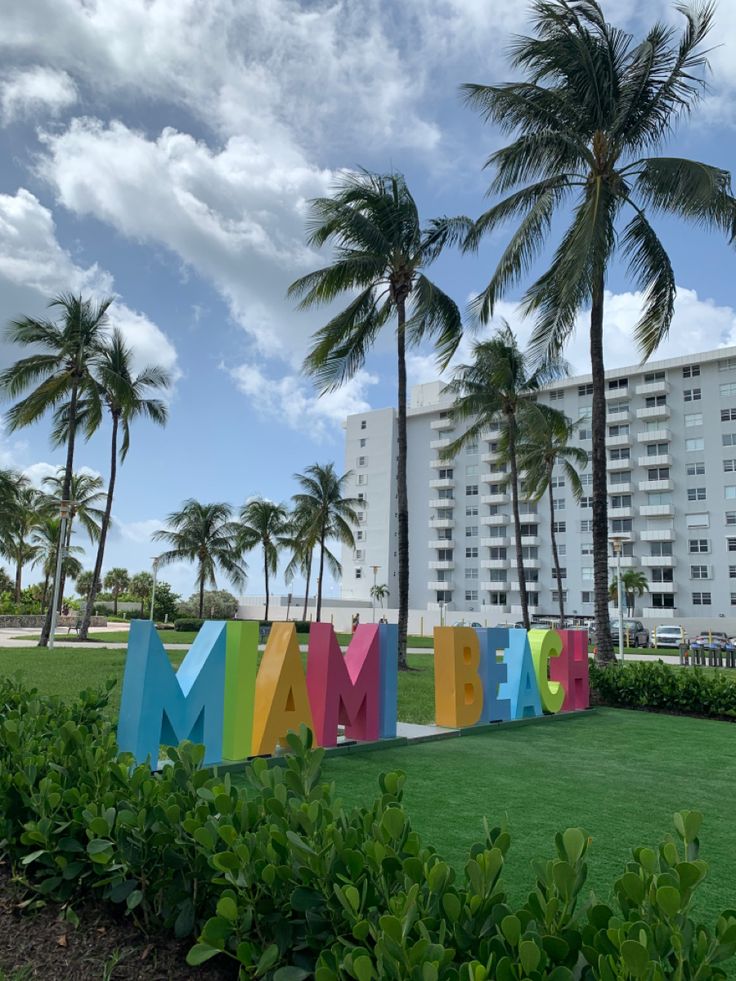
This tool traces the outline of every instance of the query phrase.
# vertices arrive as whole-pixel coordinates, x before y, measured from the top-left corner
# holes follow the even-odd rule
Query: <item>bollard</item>
[[[424,637],[424,626],[423,617],[424,616],[420,617],[420,636]]]
[[[681,667],[687,665],[687,656],[685,644],[681,644],[679,648],[680,662]]]

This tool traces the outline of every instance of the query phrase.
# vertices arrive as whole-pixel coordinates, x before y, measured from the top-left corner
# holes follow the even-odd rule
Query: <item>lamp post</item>
[[[380,565],[372,565],[373,577],[372,604],[372,622],[375,623],[376,601],[376,595],[375,595],[377,583],[377,575]]]
[[[71,502],[62,500],[60,504],[60,525],[59,542],[57,550],[55,574],[49,637],[48,642],[48,649],[53,649],[58,617],[59,596],[61,580],[62,565],[66,550],[66,531]]]
[[[160,561],[160,557],[152,557],[152,563],[153,577],[151,598],[150,613],[149,619],[152,623],[154,620],[154,611],[157,577],[157,573]]]
[[[619,645],[619,655],[622,662],[625,660],[624,647],[623,597],[623,588],[621,572],[621,555],[624,538],[619,536],[611,536],[611,541],[616,559],[617,581],[617,592],[619,616],[618,621]]]

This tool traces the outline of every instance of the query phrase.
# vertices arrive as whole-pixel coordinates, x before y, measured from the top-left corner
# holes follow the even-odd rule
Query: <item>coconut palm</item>
[[[67,523],[67,546],[71,540],[74,529],[74,523],[78,520],[91,542],[97,542],[100,536],[101,524],[104,513],[100,506],[105,497],[102,478],[96,474],[79,472],[73,473],[70,483],[70,499],[69,517]],[[51,515],[58,514],[62,498],[65,474],[63,469],[59,469],[56,474],[44,478],[43,485],[46,490],[41,506]]]
[[[279,550],[287,543],[289,528],[289,514],[285,505],[276,503],[260,498],[256,498],[247,502],[240,511],[240,525],[239,534],[241,546],[244,551],[249,551],[257,547],[263,550],[263,560],[265,595],[265,607],[264,620],[269,620],[269,576],[277,571]]]
[[[592,417],[593,460],[593,541],[598,660],[614,661],[608,614],[608,525],[606,483],[606,419],[603,341],[606,273],[616,251],[643,295],[643,312],[633,332],[643,359],[649,357],[667,334],[672,320],[676,291],[675,275],[665,249],[649,219],[666,214],[733,236],[736,208],[728,171],[688,159],[657,155],[704,90],[703,73],[708,61],[702,45],[712,26],[715,6],[709,2],[678,3],[676,9],[686,18],[683,34],[659,22],[640,41],[607,23],[598,0],[533,0],[534,36],[517,38],[512,47],[512,66],[526,77],[503,85],[465,85],[466,100],[487,119],[515,137],[511,144],[493,153],[487,163],[496,170],[491,192],[506,196],[478,218],[464,244],[475,249],[481,237],[516,217],[520,222],[475,308],[482,321],[491,318],[498,301],[530,270],[546,243],[559,208],[573,215],[547,270],[526,290],[521,308],[537,320],[530,345],[534,352],[559,351],[571,335],[579,313],[590,304],[589,334],[593,390]]]
[[[370,593],[371,597],[375,602],[379,602],[382,608],[385,599],[389,596],[389,588],[387,584],[375,584],[371,586]]]
[[[114,330],[96,365],[94,375],[99,394],[89,402],[89,414],[85,416],[85,424],[95,429],[99,425],[96,415],[98,406],[103,403],[111,418],[111,445],[110,472],[105,507],[102,513],[92,588],[89,593],[79,633],[80,640],[86,640],[97,594],[97,585],[101,578],[108,531],[110,522],[117,476],[118,454],[121,463],[125,461],[130,445],[130,426],[135,419],[144,418],[161,426],[166,424],[169,415],[165,403],[151,394],[168,389],[171,383],[170,375],[161,367],[149,366],[137,373],[132,369],[133,354],[119,330]],[[66,421],[63,416],[56,421],[60,433],[64,431]],[[121,433],[122,439],[118,448],[118,438]]]
[[[650,590],[646,576],[643,572],[631,569],[626,569],[621,574],[621,582],[628,615],[633,616],[636,596],[640,597]],[[618,577],[609,585],[609,598],[614,604],[618,605]]]
[[[306,468],[303,473],[294,474],[294,478],[303,490],[293,496],[296,509],[312,516],[311,534],[316,535],[316,546],[319,550],[319,568],[317,586],[316,621],[321,620],[322,597],[325,563],[335,577],[341,575],[341,565],[327,545],[328,540],[335,540],[354,549],[355,543],[351,525],[358,524],[358,516],[355,510],[361,503],[358,499],[344,496],[345,487],[352,476],[351,470],[339,477],[332,463],[326,465],[314,464]]]
[[[224,502],[204,504],[191,498],[184,501],[181,509],[170,514],[167,519],[168,527],[154,533],[153,540],[167,542],[172,547],[158,557],[161,565],[184,561],[196,563],[199,595],[199,618],[203,616],[205,587],[209,585],[216,589],[216,572],[219,567],[235,587],[243,586],[247,578],[246,565],[242,558],[242,549],[238,541],[239,525],[232,518],[232,507]]]
[[[519,470],[517,458],[518,434],[524,426],[535,396],[541,385],[563,375],[567,370],[563,362],[551,361],[532,371],[509,325],[505,322],[489,340],[477,342],[473,348],[473,362],[457,368],[447,391],[455,397],[452,413],[456,420],[469,423],[468,428],[441,453],[450,460],[468,443],[477,441],[483,431],[498,425],[503,441],[503,451],[508,460],[515,539],[516,563],[519,580],[520,603],[523,623],[527,630],[530,625],[522,548],[519,503]]]
[[[298,572],[304,576],[305,586],[302,620],[306,622],[313,559],[319,536],[319,523],[316,517],[317,511],[306,505],[295,507],[291,514],[287,544],[292,556],[284,571],[284,578],[287,583],[291,583]]]
[[[84,599],[88,596],[93,582],[93,572],[88,570],[79,573],[79,574],[76,578],[75,586],[77,594]],[[98,590],[102,589],[102,583],[98,583]]]
[[[588,460],[586,450],[570,444],[574,431],[574,423],[560,411],[542,404],[531,405],[524,418],[524,427],[519,431],[518,452],[518,465],[525,473],[523,484],[525,496],[532,501],[539,501],[547,493],[549,497],[550,523],[550,539],[556,576],[560,615],[560,627],[565,627],[564,597],[556,534],[556,521],[552,477],[556,466],[569,485],[575,499],[579,501],[583,490],[578,470],[587,468]]]
[[[141,601],[141,606],[140,610],[141,618],[144,616],[144,607],[146,600],[151,598],[153,586],[153,576],[147,572],[141,572],[132,576],[128,588],[128,593],[132,596]]]
[[[15,566],[14,598],[16,603],[20,602],[23,566],[35,560],[37,548],[31,541],[31,533],[41,520],[43,511],[41,504],[42,497],[36,489],[32,487],[26,478],[19,477],[16,482],[14,503],[7,516],[7,522],[0,544],[2,552]]]
[[[330,303],[348,293],[350,303],[317,332],[304,366],[317,380],[323,392],[338,388],[359,370],[383,327],[395,316],[398,378],[397,484],[399,601],[399,664],[405,664],[409,593],[409,541],[408,537],[406,347],[432,338],[442,367],[446,366],[462,335],[461,316],[455,302],[426,277],[424,270],[439,254],[447,234],[436,222],[423,230],[415,202],[401,174],[378,175],[363,171],[340,176],[332,197],[316,199],[311,204],[309,245],[320,246],[331,243],[336,251],[333,263],[303,277],[290,286],[290,295],[301,297],[301,308]]]
[[[18,493],[21,482],[25,479],[13,470],[7,469],[0,469],[0,544],[3,542],[10,529],[10,522],[15,516],[18,504]]]
[[[129,575],[126,569],[120,567],[116,567],[109,570],[104,579],[104,588],[113,595],[113,613],[116,617],[118,613],[118,599],[121,594],[125,593],[128,587],[130,579]]]
[[[60,541],[61,518],[45,515],[34,528],[31,535],[31,543],[35,549],[35,554],[31,562],[32,566],[40,565],[44,576],[41,599],[42,610],[46,605],[49,585],[55,574],[58,550]],[[74,580],[82,570],[82,565],[77,556],[83,554],[84,549],[79,546],[70,545],[65,550],[62,562],[62,571],[65,577]],[[62,604],[63,597],[60,597],[60,607]]]
[[[107,299],[97,303],[69,294],[60,294],[49,303],[50,308],[60,314],[60,323],[32,318],[24,318],[10,323],[6,330],[6,341],[33,349],[32,353],[0,373],[0,389],[6,397],[13,399],[31,390],[8,411],[6,418],[10,431],[32,424],[64,403],[69,404],[69,423],[66,444],[66,460],[60,500],[68,501],[70,497],[77,429],[78,405],[80,398],[94,399],[94,387],[91,383],[91,371],[105,343],[107,332],[107,312],[112,300]],[[47,646],[51,623],[50,607],[42,631],[39,646]]]

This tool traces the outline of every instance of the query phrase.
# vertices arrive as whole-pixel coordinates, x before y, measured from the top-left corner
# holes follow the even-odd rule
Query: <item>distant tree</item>
[[[203,504],[193,499],[187,499],[180,510],[172,513],[167,518],[168,527],[155,533],[154,540],[167,542],[171,548],[159,556],[159,561],[164,565],[176,562],[188,561],[196,563],[200,601],[198,605],[198,616],[203,617],[205,586],[216,586],[216,569],[221,568],[236,587],[243,585],[247,578],[246,565],[242,558],[238,524],[232,520],[232,507],[225,503]]]
[[[148,600],[150,602],[153,586],[153,576],[147,572],[140,572],[131,577],[128,587],[128,594],[137,599],[140,599],[141,604],[140,613],[142,618],[144,615],[145,605]]]
[[[92,585],[93,575],[93,571],[83,571],[76,577],[76,592],[80,597],[85,598],[88,596]],[[102,588],[102,584],[98,583],[98,588]]]
[[[239,603],[238,599],[226,590],[204,591],[204,613],[206,617],[216,620],[231,619],[237,614]],[[180,613],[186,616],[197,616],[199,607],[199,593],[194,593],[180,608]]]
[[[105,576],[104,581],[104,587],[112,594],[113,600],[113,613],[116,617],[118,613],[118,597],[127,590],[130,581],[128,571],[121,567],[112,568]]]
[[[19,602],[22,589],[22,581],[23,567],[32,562],[36,555],[35,548],[30,539],[33,528],[37,526],[42,517],[41,496],[37,490],[31,486],[26,478],[18,476],[14,482],[12,501],[6,498],[6,505],[4,529],[0,541],[0,551],[15,564],[15,582],[14,593],[15,603]]]
[[[371,586],[370,593],[373,600],[380,603],[381,607],[383,607],[384,600],[389,596],[389,588],[387,584],[376,584]]]
[[[36,550],[32,564],[41,566],[44,578],[42,587],[41,602],[43,608],[50,604],[52,598],[49,594],[49,583],[54,581],[59,543],[60,525],[60,518],[47,516],[42,518],[32,532],[31,541]],[[81,562],[77,556],[83,554],[84,550],[79,546],[71,545],[66,548],[66,556],[62,562],[62,570],[65,578],[75,580],[82,570]]]
[[[284,578],[287,584],[291,584],[298,573],[303,574],[305,582],[302,620],[306,621],[307,615],[314,551],[319,539],[319,526],[315,518],[316,512],[312,506],[302,505],[294,508],[291,513],[287,535],[286,547],[291,551],[291,558],[284,571]]]
[[[633,616],[636,596],[641,597],[649,590],[648,580],[643,572],[631,569],[627,569],[622,572],[621,577],[623,588],[625,603],[628,615]],[[614,604],[618,604],[618,582],[615,578],[609,587],[609,597]]]
[[[179,615],[181,604],[181,597],[174,592],[170,584],[164,581],[157,581],[153,617],[154,622],[161,622],[166,621],[171,622]]]
[[[265,596],[265,620],[269,619],[269,575],[276,575],[279,552],[288,541],[289,519],[287,508],[283,505],[259,498],[246,502],[240,512],[239,540],[244,551],[261,548],[263,557]]]
[[[14,594],[14,584],[10,577],[4,568],[0,568],[0,594]],[[19,599],[14,602],[18,602]]]

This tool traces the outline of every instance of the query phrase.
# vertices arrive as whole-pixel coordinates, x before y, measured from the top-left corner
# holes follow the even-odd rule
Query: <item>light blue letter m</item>
[[[220,762],[222,758],[223,708],[226,656],[226,623],[209,621],[204,624],[176,674],[153,625],[148,621],[132,621],[123,684],[117,739],[120,751],[132,753],[138,763],[150,759],[152,768],[157,769],[160,745],[175,745],[186,739],[205,745],[204,762],[208,764]]]

